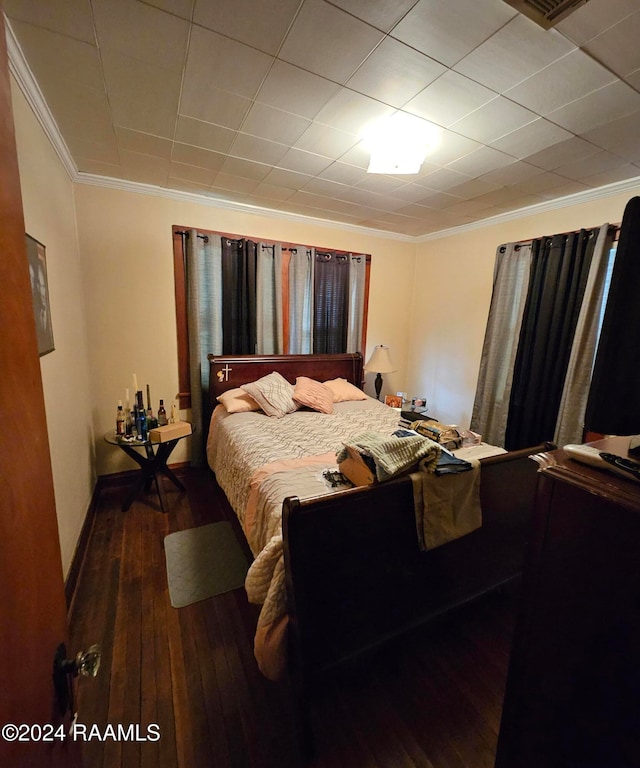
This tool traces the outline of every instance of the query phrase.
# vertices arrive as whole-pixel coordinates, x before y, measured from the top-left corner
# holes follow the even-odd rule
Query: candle
[[[136,393],[139,391],[137,378],[137,374],[135,373],[133,373],[133,377],[134,393]]]

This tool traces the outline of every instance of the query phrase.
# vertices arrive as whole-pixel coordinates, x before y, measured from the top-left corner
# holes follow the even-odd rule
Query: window
[[[196,230],[173,226],[173,240],[180,400],[180,407],[190,406],[190,363],[189,310],[191,278],[188,273],[188,264],[195,264],[198,301],[201,331],[197,343],[203,363],[203,379],[209,374],[205,369],[206,354],[296,354],[365,351],[370,256],[298,244],[269,241],[212,231]]]

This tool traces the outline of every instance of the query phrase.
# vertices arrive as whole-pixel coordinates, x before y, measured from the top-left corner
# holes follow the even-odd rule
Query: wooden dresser
[[[495,768],[626,768],[640,765],[640,482],[587,466],[569,458],[561,449],[535,456],[540,465],[535,511],[523,581],[522,602],[514,636]],[[613,438],[590,443],[604,451],[626,456],[629,438]]]

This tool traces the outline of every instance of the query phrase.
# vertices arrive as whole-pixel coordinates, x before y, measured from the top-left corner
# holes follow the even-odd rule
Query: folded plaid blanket
[[[441,453],[441,446],[430,439],[418,435],[392,436],[381,433],[369,432],[356,436],[347,445],[354,449],[364,457],[368,457],[373,461],[377,480],[381,482],[420,463],[421,469],[431,472],[435,471],[436,466]],[[348,456],[346,444],[338,451],[337,456],[338,463],[345,460]]]

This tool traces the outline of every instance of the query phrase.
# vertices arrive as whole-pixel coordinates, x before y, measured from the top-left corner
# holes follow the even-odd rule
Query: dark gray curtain
[[[325,252],[316,252],[314,272],[314,312],[313,349],[314,353],[344,353],[347,348],[347,337],[349,322],[349,288],[350,260],[347,255]]]
[[[624,212],[606,307],[585,416],[585,428],[596,433],[626,435],[640,433],[640,344],[635,336],[639,329],[638,312],[640,293],[640,197],[634,197],[628,202]]]
[[[573,339],[595,245],[598,229],[558,235],[532,241],[531,274],[514,368],[513,379],[505,440],[505,446],[509,451],[553,439]]]
[[[257,243],[246,239],[234,240],[222,238],[222,281],[223,289],[222,306],[223,354],[255,354],[257,339],[256,314],[257,248]]]

